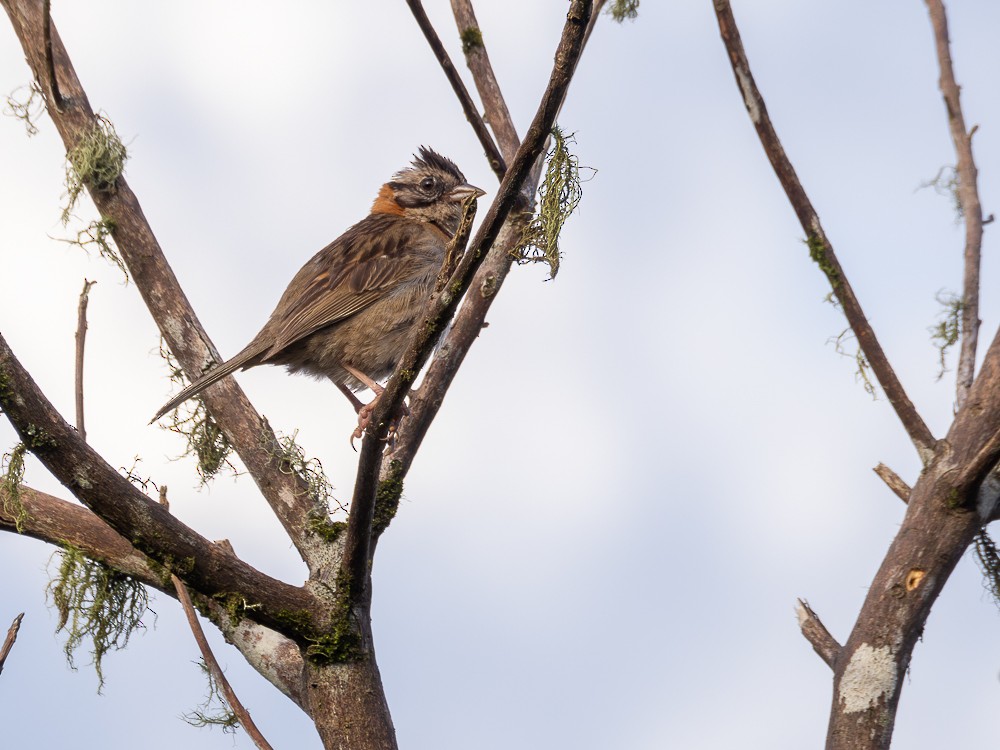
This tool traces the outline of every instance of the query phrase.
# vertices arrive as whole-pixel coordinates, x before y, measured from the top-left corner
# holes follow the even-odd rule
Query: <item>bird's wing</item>
[[[396,221],[380,226],[363,227],[368,219],[350,230],[307,263],[291,283],[274,314],[281,317],[270,322],[275,337],[273,345],[263,357],[265,361],[295,342],[322,328],[346,319],[379,300],[413,273],[415,257],[410,250],[422,240],[423,228]]]

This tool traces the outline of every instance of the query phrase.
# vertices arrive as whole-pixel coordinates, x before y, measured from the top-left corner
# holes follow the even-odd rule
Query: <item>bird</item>
[[[455,162],[422,145],[408,167],[397,172],[380,189],[368,215],[313,256],[292,279],[264,326],[238,354],[200,376],[160,408],[151,423],[231,373],[264,364],[285,365],[289,372],[329,378],[348,397],[360,417],[353,438],[361,437],[383,388],[376,382],[390,375],[404,353],[443,264],[447,246],[457,233],[466,202],[486,195],[484,190],[469,184]],[[376,397],[366,406],[353,393],[368,387]]]

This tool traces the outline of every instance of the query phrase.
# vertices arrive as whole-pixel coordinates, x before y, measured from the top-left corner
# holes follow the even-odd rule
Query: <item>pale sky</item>
[[[827,343],[846,323],[823,299],[828,290],[745,115],[708,1],[647,2],[634,23],[599,23],[560,117],[582,163],[597,170],[563,236],[563,269],[552,283],[542,267],[515,268],[413,466],[399,514],[379,545],[374,574],[374,643],[401,747],[439,750],[739,748],[798,750],[824,743],[832,675],[798,631],[793,604],[806,597],[837,639],[844,641],[904,509],[870,469],[882,460],[912,484],[920,463],[884,397],[873,401],[855,380],[852,363]],[[403,2],[334,3],[113,3],[53,3],[53,16],[95,109],[105,111],[130,149],[127,178],[195,309],[223,355],[232,356],[256,333],[299,265],[365,214],[380,185],[423,144],[445,153],[493,197],[497,185],[444,77]],[[926,330],[937,320],[936,292],[960,287],[962,236],[948,198],[917,188],[954,160],[924,3],[770,1],[733,4],[750,61],[776,127],[890,359],[933,432],[943,434],[953,409],[953,374],[937,382],[937,355]],[[145,423],[170,392],[154,326],[137,294],[107,262],[52,239],[73,236],[96,212],[85,200],[70,228],[59,225],[65,152],[49,120],[31,140],[17,121],[0,117],[0,251],[0,331],[63,415],[72,418],[73,344],[77,298],[84,277],[99,280],[91,295],[86,377],[89,441],[109,459],[169,486],[173,513],[209,538],[228,538],[245,560],[288,582],[301,583],[305,570],[248,478],[221,477],[202,491],[177,437]],[[82,653],[76,674],[67,667],[44,594],[51,547],[7,533],[0,540],[0,629],[25,610],[21,634],[0,678],[6,747],[252,748],[249,738],[189,727],[179,717],[203,700],[197,649],[174,599],[155,596],[156,625],[105,660],[105,694]],[[968,554],[933,609],[902,694],[894,746],[915,750],[996,748],[1000,740],[1000,616]],[[323,462],[340,498],[349,498],[357,458],[348,445],[354,414],[335,388],[272,367],[237,375],[256,408]],[[954,58],[968,123],[981,125],[974,141],[984,213],[1000,212],[1000,105],[996,93],[1000,5],[981,1],[949,4]],[[485,42],[522,134],[547,79],[566,3],[507,0],[477,6]],[[216,636],[217,655],[263,732],[277,749],[321,747],[307,718]],[[983,245],[983,347],[1000,323],[993,225]],[[0,91],[7,93],[31,79],[6,17],[0,24]],[[462,58],[447,2],[427,0],[427,9],[456,59]],[[26,482],[67,499],[69,495],[33,461]],[[3,421],[0,449],[17,442]]]

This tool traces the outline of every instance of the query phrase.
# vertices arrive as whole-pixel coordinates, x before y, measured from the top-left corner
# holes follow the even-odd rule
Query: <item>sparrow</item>
[[[195,380],[164,405],[153,418],[152,422],[229,374],[264,364],[285,365],[289,372],[329,378],[348,397],[360,417],[354,437],[361,437],[383,387],[376,382],[390,375],[404,353],[444,261],[447,246],[458,230],[466,201],[485,195],[485,191],[469,184],[455,163],[426,147],[421,147],[410,166],[396,173],[379,191],[368,215],[312,257],[292,279],[266,324],[242,351]],[[365,406],[353,393],[367,387],[375,393],[375,398]]]

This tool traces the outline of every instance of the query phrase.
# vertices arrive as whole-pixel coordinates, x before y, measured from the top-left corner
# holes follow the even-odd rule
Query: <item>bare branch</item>
[[[506,159],[512,160],[520,144],[516,129],[491,65],[483,37],[470,0],[452,0],[451,5],[462,43],[465,58],[485,110],[485,119],[495,134],[501,151]]]
[[[23,612],[16,616],[8,630],[6,637],[0,649],[0,673],[2,673],[5,661],[15,642],[24,614]]]
[[[491,167],[498,179],[502,179],[508,166],[489,133],[484,122],[441,41],[428,18],[420,0],[406,0],[410,9],[450,83],[461,104],[464,113],[480,141]]]
[[[908,503],[912,490],[903,479],[884,463],[879,463],[873,470],[886,484],[904,503]]]
[[[86,433],[84,415],[84,357],[86,333],[88,328],[86,315],[90,289],[96,282],[85,279],[83,288],[79,297],[78,310],[78,320],[75,341],[76,345],[75,354],[75,392],[76,414],[76,427],[82,438],[86,442]]]
[[[925,464],[931,459],[936,442],[934,437],[908,397],[890,364],[834,252],[833,246],[822,228],[819,217],[800,182],[771,122],[763,99],[755,83],[728,0],[713,0],[722,38],[726,47],[733,71],[745,105],[767,156],[806,234],[810,255],[826,276],[866,359]]]
[[[124,177],[119,175],[107,184],[85,185],[101,215],[113,225],[112,235],[131,276],[166,341],[189,376],[199,376],[205,367],[222,360],[196,316],[164,256],[136,198]],[[272,431],[262,420],[233,379],[228,378],[204,392],[203,399],[310,569],[326,560],[325,542],[309,530],[309,514],[313,507],[305,485],[296,475],[279,472],[275,458],[280,448]],[[47,24],[41,3],[36,0],[0,0],[12,23],[36,79],[46,80],[45,27],[50,26],[52,60],[62,86],[63,110],[47,109],[69,153],[84,137],[93,134],[97,120],[54,24]]]
[[[171,580],[205,664],[217,685],[222,689],[226,702],[256,746],[262,750],[273,750],[253,721],[249,713],[232,688],[218,662],[206,638],[185,585],[176,575],[171,574]],[[159,487],[159,503],[169,510],[166,484]]]
[[[574,0],[569,10],[546,91],[526,135],[502,181],[495,199],[454,275],[455,280],[429,302],[425,319],[433,323],[449,319],[462,296],[478,276],[473,276],[486,259],[496,258],[497,240],[508,227],[507,217],[523,195],[524,182],[540,153],[564,99],[583,46],[583,40],[592,8],[590,0]],[[432,335],[414,344],[393,373],[372,417],[372,423],[381,427],[367,432],[362,446],[358,472],[345,541],[345,551],[340,571],[352,582],[351,597],[355,603],[361,602],[366,595],[373,536],[372,528],[384,440],[389,420],[398,410],[412,379],[412,363],[424,361],[437,337]],[[408,467],[420,441],[443,398],[454,372],[433,386],[435,405],[412,412],[399,436]],[[457,366],[474,340],[465,338],[461,352],[455,346],[454,331],[462,317],[460,313],[446,343],[454,348],[448,359]],[[421,396],[428,387],[430,372],[421,389]],[[503,259],[510,268],[509,249]],[[402,482],[402,473],[396,472],[395,481]],[[477,332],[481,327],[481,320],[475,324]]]
[[[957,157],[958,200],[961,206],[965,225],[965,238],[961,333],[962,337],[956,379],[956,403],[960,409],[964,404],[975,375],[975,363],[980,322],[979,314],[980,273],[983,220],[977,182],[977,171],[972,152],[972,138],[976,128],[967,131],[960,101],[960,88],[956,81],[951,56],[946,12],[942,0],[926,0],[933,29],[940,74],[939,83],[947,111],[949,126]]]
[[[835,664],[841,650],[841,646],[829,632],[806,601],[802,599],[797,599],[796,613],[802,634],[809,642],[815,651],[831,669],[835,669]]]

